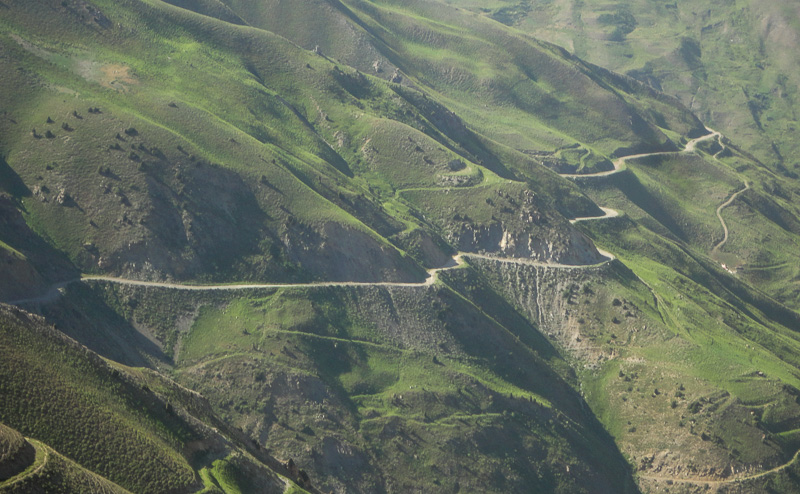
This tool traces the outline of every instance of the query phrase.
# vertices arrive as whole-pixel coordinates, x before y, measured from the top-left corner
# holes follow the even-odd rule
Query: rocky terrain
[[[722,4],[601,6],[552,2],[327,1],[3,0],[0,13],[0,301],[0,492],[643,492],[796,492],[800,440],[800,369],[797,184],[787,150],[795,83],[793,65],[776,48],[791,42],[794,27],[780,9],[735,1],[730,20],[719,19]],[[732,67],[757,60],[764,77]]]

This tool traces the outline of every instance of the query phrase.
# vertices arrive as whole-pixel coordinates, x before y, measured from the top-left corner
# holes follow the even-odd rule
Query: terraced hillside
[[[681,92],[605,70],[530,34],[566,4],[537,9],[505,2],[363,1],[3,0],[0,5],[0,297],[0,310],[0,468],[0,491],[46,490],[115,492],[433,492],[796,492],[798,484],[800,365],[796,183],[735,126],[703,112]],[[597,24],[625,44],[639,28],[621,6]],[[579,53],[595,61],[602,42]]]

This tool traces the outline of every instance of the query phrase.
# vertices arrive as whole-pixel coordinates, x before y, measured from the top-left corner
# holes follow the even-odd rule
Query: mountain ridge
[[[764,159],[740,131],[713,132],[675,96],[663,95],[636,73],[616,74],[536,36],[528,17],[555,12],[482,6],[466,1],[272,1],[50,0],[8,3],[0,20],[0,183],[4,221],[0,225],[0,296],[41,316],[2,306],[0,368],[7,375],[0,421],[134,492],[250,492],[261,486],[275,492],[403,492],[407,491],[694,492],[708,482],[721,492],[793,492],[796,468],[800,352],[794,260],[796,184]],[[97,456],[86,439],[52,432],[55,421],[115,443],[139,436],[134,453]],[[594,19],[607,33],[633,42],[640,10]],[[130,435],[85,425],[99,413],[111,414]],[[160,454],[181,473],[175,477],[141,463]],[[82,382],[70,368],[88,371]]]

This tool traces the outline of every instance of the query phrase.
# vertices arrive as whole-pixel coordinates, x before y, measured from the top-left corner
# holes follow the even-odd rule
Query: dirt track
[[[507,263],[513,263],[560,269],[583,269],[595,267],[606,264],[615,258],[612,254],[598,250],[606,259],[598,263],[589,265],[573,265],[536,261],[528,259],[496,257],[482,254],[461,252],[457,254],[444,266],[427,270],[428,276],[423,282],[322,282],[287,284],[272,283],[258,284],[222,284],[200,285],[177,283],[145,281],[106,276],[85,276],[53,285],[45,295],[9,302],[14,305],[51,302],[59,297],[61,289],[73,283],[84,282],[105,282],[124,285],[173,289],[191,291],[225,291],[277,288],[353,287],[366,286],[389,287],[417,287],[433,285],[437,279],[440,272],[457,268],[465,264],[465,258],[469,257],[490,260]]]
[[[750,188],[749,182],[745,182],[745,187],[742,189],[732,194],[729,199],[720,205],[716,210],[716,214],[723,228],[724,235],[722,240],[712,248],[712,253],[718,251],[727,241],[729,236],[729,232],[726,224],[721,214],[721,212],[724,208],[728,206],[741,194],[746,191]]]
[[[93,276],[85,275],[80,278],[65,281],[52,285],[45,295],[8,302],[15,305],[51,302],[59,297],[62,289],[71,283],[95,281],[135,286],[153,287],[193,291],[225,291],[270,288],[286,288],[295,287],[299,288],[365,286],[406,287],[430,286],[436,282],[439,272],[457,268],[464,264],[464,258],[469,257],[493,260],[498,262],[523,264],[558,269],[582,269],[604,264],[615,258],[612,254],[598,249],[599,253],[607,259],[594,265],[570,265],[544,262],[518,258],[503,258],[474,253],[459,252],[444,266],[427,270],[428,276],[424,281],[415,283],[407,282],[323,282],[288,284],[269,283],[261,284],[224,284],[198,285],[178,283],[144,281],[108,276]],[[639,154],[619,158],[614,161],[614,169],[609,171],[581,175],[566,174],[561,176],[568,178],[579,177],[583,178],[607,176],[621,171],[626,160],[652,156],[693,152],[699,142],[722,136],[718,132],[708,129],[710,133],[689,141],[682,151]],[[619,216],[619,212],[610,208],[600,207],[605,215],[593,217],[581,217],[570,220],[573,224],[581,221],[598,220]],[[727,238],[727,227],[722,221],[725,232],[725,241]],[[735,194],[720,210],[735,199]]]

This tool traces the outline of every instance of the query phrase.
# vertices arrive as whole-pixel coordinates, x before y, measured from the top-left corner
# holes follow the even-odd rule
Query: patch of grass
[[[0,411],[4,422],[27,434],[34,434],[78,460],[85,466],[124,486],[134,489],[157,489],[194,484],[194,473],[185,460],[175,451],[180,443],[194,439],[195,433],[179,419],[159,411],[152,397],[113,371],[96,357],[86,357],[81,349],[50,329],[39,328],[17,315],[10,315],[7,310],[3,315],[3,383],[4,405]],[[48,424],[41,424],[38,412],[43,409],[48,417]],[[134,457],[117,455],[122,450],[129,451]],[[133,403],[148,403],[143,411]],[[147,478],[140,476],[145,470],[154,474]],[[86,441],[93,445],[90,449]]]

